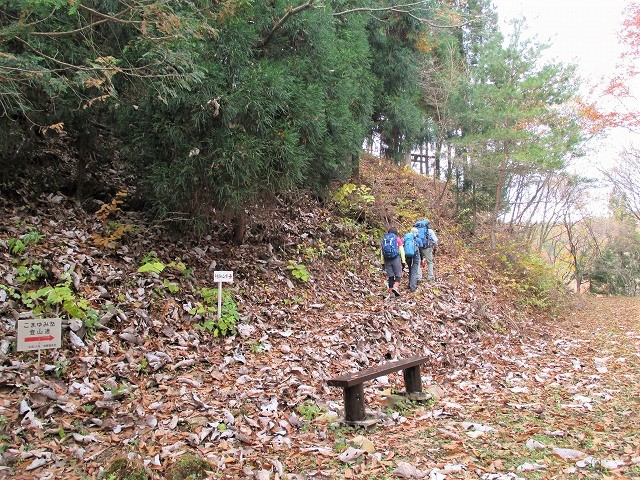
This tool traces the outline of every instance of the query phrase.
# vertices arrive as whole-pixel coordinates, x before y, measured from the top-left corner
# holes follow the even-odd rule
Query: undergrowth
[[[535,253],[527,251],[522,245],[514,242],[500,244],[492,258],[498,271],[504,272],[501,279],[515,294],[519,306],[553,313],[564,309],[566,306],[568,290],[562,282],[558,274],[551,265]]]

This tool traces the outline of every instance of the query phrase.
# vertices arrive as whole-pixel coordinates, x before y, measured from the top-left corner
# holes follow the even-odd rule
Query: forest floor
[[[393,463],[395,476],[404,478],[563,479],[597,478],[606,479],[640,479],[640,390],[640,298],[584,296],[570,317],[555,324],[537,325],[544,333],[514,348],[504,345],[494,347],[502,350],[500,360],[477,366],[477,370],[464,369],[455,371],[448,377],[455,384],[437,404],[413,410],[404,424],[393,430],[368,435],[387,460],[343,474],[343,478],[388,478],[382,472]]]
[[[378,160],[367,160],[361,165],[362,197],[375,196],[375,209],[346,210],[302,194],[278,198],[250,211],[246,243],[240,247],[229,242],[231,228],[222,219],[208,237],[200,240],[172,236],[172,231],[131,210],[117,197],[94,211],[59,192],[0,201],[0,480],[142,480],[131,475],[106,475],[115,462],[141,466],[150,480],[183,480],[187,478],[276,480],[497,479],[640,478],[640,426],[638,421],[640,373],[640,303],[638,299],[579,296],[569,313],[540,313],[530,306],[535,298],[522,286],[528,272],[513,273],[482,248],[485,242],[476,235],[471,239],[448,213],[455,210],[432,180],[398,168],[383,178]],[[384,299],[386,281],[379,262],[379,232],[371,226],[389,223],[406,228],[428,211],[442,241],[436,259],[436,281],[398,299]],[[430,357],[422,372],[424,389],[434,397],[425,403],[399,402],[387,394],[403,385],[400,374],[365,383],[366,405],[381,422],[365,430],[341,424],[342,390],[325,385],[328,377],[419,354]],[[40,364],[36,352],[15,352],[17,319],[64,317],[62,348],[43,350]],[[234,335],[215,337],[217,304],[214,271],[234,271],[234,283],[226,288],[237,323]],[[207,461],[206,474],[190,478],[176,468],[189,453]],[[509,262],[517,254],[507,248],[500,255]]]

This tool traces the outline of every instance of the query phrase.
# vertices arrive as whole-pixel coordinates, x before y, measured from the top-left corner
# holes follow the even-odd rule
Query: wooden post
[[[364,388],[362,383],[349,387],[344,387],[343,394],[344,392],[345,418],[346,422],[356,422],[365,420],[366,416],[364,397]]]
[[[407,393],[418,393],[422,392],[422,388],[420,367],[421,366],[417,365],[403,370],[403,374],[405,383],[405,388]]]

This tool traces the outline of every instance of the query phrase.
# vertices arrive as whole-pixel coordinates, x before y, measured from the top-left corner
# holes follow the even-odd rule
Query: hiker
[[[418,274],[418,281],[422,281],[422,269],[427,265],[427,281],[434,281],[434,259],[438,246],[438,240],[434,230],[432,229],[428,219],[424,219],[416,222],[414,226],[418,231],[423,245],[420,249],[421,261],[421,266],[420,271]]]
[[[410,232],[405,235],[403,240],[406,264],[407,264],[409,272],[409,288],[411,292],[415,292],[417,290],[418,278],[418,274],[421,268],[421,260],[420,249],[423,244],[419,236],[418,228],[413,227]]]
[[[388,277],[388,286],[390,295],[400,296],[400,292],[399,288],[403,267],[406,262],[402,239],[399,237],[397,228],[391,227],[382,239],[381,254],[381,258],[384,269]]]

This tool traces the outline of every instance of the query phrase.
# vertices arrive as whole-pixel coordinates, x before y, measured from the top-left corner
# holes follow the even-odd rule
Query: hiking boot
[[[396,297],[399,297],[401,294],[398,288],[394,286],[391,290]]]

